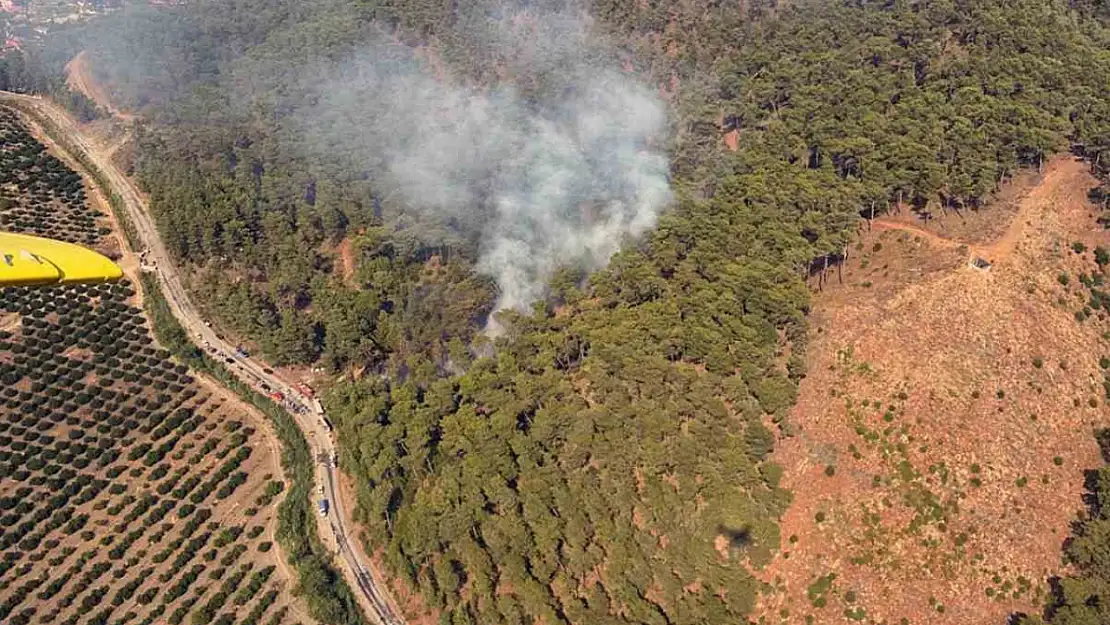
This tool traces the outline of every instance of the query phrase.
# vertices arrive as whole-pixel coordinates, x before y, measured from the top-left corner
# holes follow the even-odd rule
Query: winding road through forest
[[[358,589],[357,595],[364,610],[378,625],[402,625],[404,620],[388,596],[385,586],[366,563],[368,559],[344,523],[348,509],[341,497],[336,463],[337,457],[335,441],[324,420],[310,409],[311,399],[275,374],[261,361],[236,354],[235,347],[209,327],[191,300],[151,217],[145,201],[132,182],[115,165],[81,130],[67,112],[51,101],[38,97],[0,91],[0,103],[8,104],[52,126],[70,142],[69,150],[75,149],[100,172],[110,188],[103,191],[117,196],[147,253],[146,263],[155,265],[155,273],[174,316],[198,346],[214,347],[222,359],[233,359],[227,368],[243,382],[259,390],[263,382],[305,410],[289,410],[309,444],[313,457],[317,459],[315,480],[322,498],[330,500],[332,508],[326,516],[317,516],[322,538],[333,546],[338,556],[339,567],[350,586]]]

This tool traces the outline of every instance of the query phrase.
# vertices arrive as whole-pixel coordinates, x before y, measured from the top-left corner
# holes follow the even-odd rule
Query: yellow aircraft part
[[[40,285],[90,283],[119,279],[123,274],[121,269],[109,259],[98,253],[78,245],[55,240],[11,233],[0,233],[0,286]]]

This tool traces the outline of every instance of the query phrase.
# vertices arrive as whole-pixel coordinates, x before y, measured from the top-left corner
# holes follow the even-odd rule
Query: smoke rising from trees
[[[594,269],[604,266],[625,239],[648,232],[670,200],[667,157],[659,149],[667,125],[664,107],[652,91],[596,54],[586,21],[563,15],[537,18],[516,16],[493,27],[486,45],[501,59],[497,72],[517,80],[498,80],[495,88],[467,86],[447,74],[433,56],[424,64],[403,55],[394,44],[377,45],[344,62],[322,77],[319,72],[307,77],[316,103],[298,113],[307,138],[325,150],[362,160],[368,169],[385,170],[411,210],[423,217],[449,221],[478,243],[478,270],[496,280],[500,293],[496,308],[527,311],[530,304],[543,297],[547,281],[560,266]]]
[[[670,200],[668,157],[661,151],[668,128],[666,110],[654,91],[622,68],[614,50],[585,15],[571,11],[518,6],[510,1],[465,24],[465,45],[438,45],[434,35],[416,49],[399,41],[405,32],[383,33],[381,24],[358,24],[345,13],[348,3],[324,1],[311,6],[289,3],[284,29],[299,33],[300,10],[317,15],[337,11],[332,26],[343,31],[315,32],[310,43],[301,35],[278,36],[238,52],[223,50],[217,43],[225,40],[221,3],[200,4],[195,9],[214,18],[200,19],[173,9],[129,9],[99,23],[87,37],[93,65],[129,106],[161,105],[175,112],[164,114],[175,124],[195,114],[206,124],[215,109],[241,128],[265,123],[281,147],[268,146],[284,158],[298,157],[313,176],[349,181],[366,171],[351,193],[373,190],[373,204],[396,233],[407,229],[423,243],[445,244],[476,258],[475,269],[495,280],[500,292],[494,309],[529,311],[558,267],[589,270],[604,266],[621,244],[650,230]],[[450,67],[480,68],[479,74],[453,75]],[[439,54],[461,53],[466,59],[442,59]],[[225,64],[219,59],[243,55]]]

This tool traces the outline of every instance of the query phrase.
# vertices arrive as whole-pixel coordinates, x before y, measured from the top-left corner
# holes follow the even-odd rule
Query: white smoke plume
[[[549,69],[557,78],[553,96],[539,97],[502,86],[493,89],[473,87],[397,55],[396,46],[380,46],[342,64],[321,82],[317,75],[310,78],[319,99],[304,118],[306,134],[323,141],[333,155],[337,149],[389,173],[409,208],[425,216],[451,218],[461,229],[476,235],[479,246],[478,270],[494,278],[500,290],[496,309],[526,310],[544,296],[546,284],[558,268],[569,265],[591,270],[604,266],[625,240],[648,232],[670,200],[667,158],[659,150],[666,127],[665,108],[652,91],[629,75],[588,57],[584,43],[589,24],[563,16],[522,33],[511,25],[497,29],[485,45],[504,51],[509,73],[516,62]]]

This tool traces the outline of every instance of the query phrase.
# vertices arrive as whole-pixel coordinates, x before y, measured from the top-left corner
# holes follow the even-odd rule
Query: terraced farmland
[[[110,285],[0,290],[0,622],[108,625],[168,623],[239,625],[293,623],[305,620],[273,541],[276,507],[284,488],[272,440],[261,422],[219,389],[195,378],[152,341],[134,286],[126,281]],[[87,205],[82,179],[37,142],[14,114],[0,108],[0,228],[105,248],[111,231],[106,217]]]

